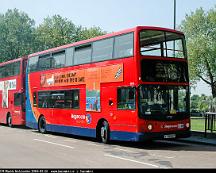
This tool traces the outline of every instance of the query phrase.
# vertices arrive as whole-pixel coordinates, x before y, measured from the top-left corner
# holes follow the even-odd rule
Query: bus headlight
[[[148,129],[150,132],[153,128],[152,124],[148,124],[147,129],[148,127]]]
[[[189,128],[190,127],[190,123],[186,123],[186,127]]]

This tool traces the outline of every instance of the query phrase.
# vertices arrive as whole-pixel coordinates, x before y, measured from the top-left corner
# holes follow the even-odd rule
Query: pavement
[[[192,131],[191,133],[191,137],[187,138],[182,138],[177,140],[179,141],[191,143],[194,143],[207,145],[211,145],[216,146],[216,133],[210,133],[208,132],[205,138],[205,134],[204,132]]]

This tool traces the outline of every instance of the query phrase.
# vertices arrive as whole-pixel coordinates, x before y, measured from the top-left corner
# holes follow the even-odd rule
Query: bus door
[[[113,123],[119,125],[126,126],[133,123],[135,120],[136,113],[135,110],[135,88],[131,87],[111,87],[105,90],[109,91],[107,92],[108,98],[108,113]]]
[[[135,108],[136,110],[136,91],[135,87],[128,86],[124,86],[122,87],[117,87],[115,92],[116,94],[116,111],[115,113],[116,119],[120,125],[121,123],[122,125],[122,127],[126,128],[128,127],[135,124],[136,122],[136,113]],[[128,129],[124,129],[126,130]]]
[[[16,92],[18,93],[14,93],[14,98],[13,103],[11,100],[11,103],[15,104],[14,105],[14,112],[13,110],[14,114],[12,115],[18,116],[22,116],[22,112],[26,110],[22,110],[26,107],[24,107],[24,102],[23,93],[21,92]]]

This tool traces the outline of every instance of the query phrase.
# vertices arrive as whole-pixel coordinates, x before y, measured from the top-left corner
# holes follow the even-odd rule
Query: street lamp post
[[[176,30],[176,0],[174,0],[174,30]],[[173,55],[175,58],[175,40],[173,43]]]
[[[174,0],[174,31],[176,28],[176,0]]]

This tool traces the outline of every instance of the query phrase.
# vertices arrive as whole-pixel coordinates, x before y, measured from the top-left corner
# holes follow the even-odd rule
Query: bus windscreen
[[[188,87],[184,86],[165,86],[159,85],[149,86],[141,85],[139,88],[139,97],[140,113],[144,116],[152,116],[150,115],[158,116],[177,115],[183,113],[188,113],[189,108],[188,107],[188,98],[187,100],[188,94]]]

